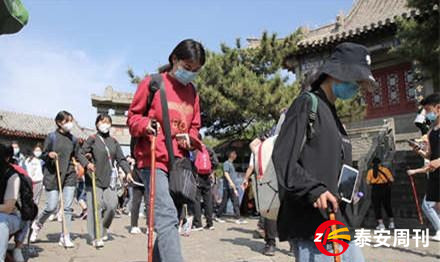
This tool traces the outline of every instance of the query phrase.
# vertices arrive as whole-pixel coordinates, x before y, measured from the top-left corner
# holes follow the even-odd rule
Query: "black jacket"
[[[302,152],[299,151],[306,132],[311,106],[311,99],[308,95],[302,94],[293,102],[289,109],[273,150],[273,160],[279,183],[281,205],[278,217],[278,227],[279,237],[282,241],[294,238],[301,239],[312,239],[317,227],[329,218],[327,214],[313,207],[313,202],[323,193],[328,190],[336,195],[339,174],[343,163],[351,165],[352,154],[350,141],[346,137],[346,132],[336,113],[336,109],[327,99],[324,92],[320,89],[314,93],[318,96],[318,103],[317,118],[314,125],[315,133],[313,137],[305,143]],[[348,225],[345,218],[338,211],[336,219]]]
[[[86,168],[90,161],[86,158],[86,154],[91,153],[95,167],[96,182],[98,187],[103,188],[107,188],[110,184],[110,180],[112,172],[112,166],[114,166],[115,162],[121,167],[126,174],[131,173],[130,165],[127,161],[117,140],[108,134],[103,134],[99,133],[89,137],[85,142],[83,146],[80,151],[79,158],[80,163]],[[92,182],[90,177],[88,174],[85,178],[85,182],[87,186],[91,186]],[[110,165],[108,155],[106,149],[106,145],[108,148],[110,153],[112,165]],[[105,145],[101,139],[101,138],[105,141]]]
[[[55,133],[54,139],[52,142],[49,135],[45,140],[43,152],[41,158],[45,163],[43,169],[44,178],[43,179],[43,184],[46,190],[58,190],[58,184],[56,170],[55,160],[48,157],[49,152],[56,152],[58,155],[61,179],[63,187],[68,186],[76,186],[77,180],[77,175],[72,161],[72,157],[77,157],[79,149],[79,146],[72,134],[68,133],[63,135],[58,129]]]

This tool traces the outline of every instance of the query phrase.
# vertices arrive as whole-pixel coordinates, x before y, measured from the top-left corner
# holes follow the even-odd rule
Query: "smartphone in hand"
[[[176,134],[176,139],[179,145],[180,144],[184,144],[185,141],[186,143],[186,144],[190,149],[191,147],[191,141],[188,133],[183,133],[181,134]]]

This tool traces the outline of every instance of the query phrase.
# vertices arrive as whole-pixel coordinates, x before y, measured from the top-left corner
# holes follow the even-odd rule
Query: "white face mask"
[[[18,155],[20,152],[20,148],[14,148],[13,150],[13,154],[16,155]]]
[[[42,152],[39,150],[35,150],[37,151],[34,151],[34,155],[37,159],[38,158],[42,155]]]
[[[73,123],[71,122],[67,122],[69,123],[65,123],[62,127],[65,132],[69,132],[71,131],[73,127]]]
[[[109,133],[109,132],[111,125],[109,124],[101,124],[98,126],[98,130],[103,133],[105,134]]]

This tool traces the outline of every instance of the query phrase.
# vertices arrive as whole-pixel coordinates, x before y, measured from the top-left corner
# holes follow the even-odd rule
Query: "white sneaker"
[[[394,230],[395,229],[395,225],[394,222],[390,222],[389,224],[389,228],[390,230]]]
[[[198,227],[193,226],[192,231],[196,232],[201,231],[205,230],[204,229],[202,226]]]
[[[146,216],[144,212],[140,212],[139,215],[140,218],[145,218]]]
[[[62,217],[61,213],[60,211],[57,215],[57,221],[61,223],[63,218]]]
[[[48,219],[50,222],[55,221],[57,219],[57,215],[55,214],[51,214]]]
[[[35,243],[37,239],[40,229],[41,231],[41,227],[42,226],[38,225],[37,221],[34,221],[32,225],[32,233],[30,237],[30,241],[31,243]]]
[[[380,224],[375,228],[378,230],[385,230],[385,225],[382,223]]]
[[[239,219],[234,222],[237,224],[248,224],[248,222],[247,221],[242,219]]]
[[[435,235],[432,237],[430,238],[435,241],[440,242],[440,230],[438,231],[437,231]]]
[[[94,240],[92,243],[92,245],[96,248],[100,248],[104,247],[104,242],[101,240]]]
[[[70,236],[71,235],[67,235],[65,238],[63,235],[60,236],[59,245],[64,247],[67,248],[74,248],[75,246],[73,242],[71,241]]]
[[[214,220],[215,221],[219,223],[225,223],[226,221],[221,219],[217,217],[215,217]]]
[[[138,227],[132,227],[130,231],[130,234],[141,234],[142,232],[140,228]]]
[[[15,262],[25,262],[25,260],[22,253],[22,249],[20,248],[15,248],[13,251],[13,257]]]
[[[108,241],[109,239],[109,234],[108,229],[103,228],[105,229],[104,230],[102,240],[104,241]]]

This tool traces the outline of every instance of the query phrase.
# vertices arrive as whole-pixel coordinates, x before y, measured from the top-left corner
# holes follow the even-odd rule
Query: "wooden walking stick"
[[[412,191],[416,206],[418,215],[418,218],[421,225],[425,224],[424,223],[422,214],[418,198],[417,190],[415,184],[414,177],[410,175],[409,174],[410,184],[411,182]]]
[[[154,132],[151,138],[151,162],[150,183],[149,200],[148,231],[148,258],[147,262],[153,262],[153,254],[154,220],[154,213],[155,195],[156,167],[156,155],[155,153],[156,149],[157,127],[157,123],[153,120],[152,125]]]
[[[60,202],[60,209],[62,217],[62,221],[63,235],[64,242],[63,244],[65,248],[65,244],[66,238],[68,234],[65,216],[64,209],[64,200],[62,186],[60,170],[59,165],[59,160],[57,155],[55,159],[57,177],[59,190]]]
[[[334,253],[337,254],[339,253],[339,250],[338,243],[334,242],[332,242]],[[332,220],[336,220],[335,213],[333,211],[329,210],[329,219]],[[334,257],[334,262],[341,262],[341,259],[339,255],[335,256]],[[337,230],[336,224],[331,226],[331,231],[333,232]]]
[[[96,186],[96,177],[95,172],[91,172],[92,186],[93,201],[93,205],[95,221],[95,241],[97,241],[101,239],[100,229],[99,216],[98,204]],[[97,248],[98,248],[97,244],[96,247]]]

